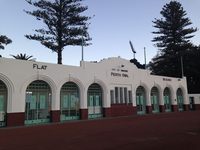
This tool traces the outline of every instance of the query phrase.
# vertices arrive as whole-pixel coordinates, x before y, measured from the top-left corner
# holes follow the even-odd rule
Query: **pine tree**
[[[156,35],[151,42],[155,42],[155,46],[159,48],[159,52],[157,56],[154,57],[150,63],[150,68],[155,74],[162,75],[178,77],[181,77],[181,58],[184,54],[184,53],[192,48],[192,44],[191,44],[189,39],[193,37],[192,33],[196,32],[197,28],[189,27],[192,23],[188,17],[186,17],[187,14],[180,3],[176,1],[172,1],[166,5],[165,4],[160,13],[163,17],[161,19],[157,19],[153,20],[154,26],[157,30],[158,31],[151,32]]]
[[[0,49],[4,49],[5,47],[4,48],[3,44],[6,45],[11,43],[12,41],[12,40],[8,38],[8,37],[4,35],[0,35]]]
[[[184,66],[184,74],[187,78],[187,82],[188,90],[189,93],[200,93],[200,68],[199,70],[200,62],[200,47],[194,46],[191,50],[186,52],[183,57],[185,61]]]
[[[65,46],[73,45],[89,45],[88,41],[92,40],[89,36],[88,31],[88,25],[87,21],[91,18],[90,17],[84,16],[81,14],[84,12],[89,8],[85,6],[80,5],[82,0],[40,0],[36,2],[34,2],[31,0],[25,0],[31,5],[32,5],[37,8],[37,10],[31,11],[25,11],[26,13],[36,17],[37,20],[41,20],[46,26],[46,28],[38,29],[35,30],[36,34],[30,35],[25,35],[28,39],[33,40],[39,41],[41,44],[50,49],[58,54],[58,59],[57,63],[62,65],[62,50],[63,52]]]

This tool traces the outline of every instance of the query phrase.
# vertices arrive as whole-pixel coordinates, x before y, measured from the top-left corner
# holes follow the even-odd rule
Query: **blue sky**
[[[144,63],[143,49],[146,47],[147,58],[147,62],[151,60],[155,56],[158,51],[151,41],[154,35],[150,33],[156,29],[152,27],[154,18],[160,18],[160,12],[163,6],[171,0],[84,0],[83,4],[88,6],[88,10],[85,14],[89,16],[95,15],[90,21],[91,25],[90,26],[89,33],[92,38],[92,45],[84,48],[84,59],[87,61],[98,61],[104,58],[113,57],[117,57],[119,56],[126,59],[131,59],[133,56],[129,44],[129,40],[131,40],[136,51],[136,58],[142,63]],[[25,0],[0,0],[0,16],[1,20],[0,27],[0,35],[6,35],[13,40],[13,43],[6,46],[5,50],[0,50],[0,54],[4,57],[8,57],[11,58],[10,54],[15,55],[21,53],[25,53],[28,55],[33,55],[36,61],[55,63],[57,63],[57,54],[46,48],[36,41],[26,39],[23,35],[33,33],[33,30],[45,26],[42,22],[38,21],[33,17],[27,14],[23,11],[24,9],[29,10],[34,8],[25,2]],[[200,11],[199,13],[200,4],[200,0],[179,0],[182,4],[193,24],[192,26],[200,29]],[[71,47],[73,46],[67,46],[63,52],[63,64],[70,65],[78,65],[81,58],[81,47],[79,46]],[[200,45],[200,32],[199,30],[195,33],[195,37],[191,39],[194,44]]]

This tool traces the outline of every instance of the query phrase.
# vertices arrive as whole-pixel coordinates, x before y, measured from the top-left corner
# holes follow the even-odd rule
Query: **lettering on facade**
[[[129,77],[128,74],[122,73],[111,72],[111,76],[116,77],[123,77],[128,78]]]
[[[163,81],[173,81],[171,79],[167,78],[163,78]]]
[[[33,69],[44,70],[48,69],[47,68],[47,66],[46,65],[42,65],[40,66],[37,64],[33,64]]]
[[[127,77],[128,79],[128,74],[124,74],[123,72],[122,77]]]
[[[111,76],[116,77],[121,77],[128,78],[129,77],[127,73],[128,73],[128,70],[125,69],[115,68],[110,69],[113,70],[111,72]],[[123,67],[124,67],[124,65],[120,66]]]
[[[123,73],[119,73],[111,72],[111,76],[118,77],[123,77],[128,78],[128,74]]]
[[[128,72],[128,70],[121,70],[121,72]]]

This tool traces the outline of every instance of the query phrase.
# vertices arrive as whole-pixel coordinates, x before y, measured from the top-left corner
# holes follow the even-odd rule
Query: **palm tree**
[[[35,61],[35,57],[34,59],[32,55],[30,56],[29,56],[25,54],[20,53],[20,54],[15,55],[11,55],[13,58],[23,60]]]

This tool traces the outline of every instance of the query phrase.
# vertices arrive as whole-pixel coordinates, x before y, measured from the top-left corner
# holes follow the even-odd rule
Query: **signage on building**
[[[167,78],[163,78],[163,81],[173,81],[171,79]]]
[[[121,77],[128,78],[129,77],[127,73],[128,71],[129,70],[119,69],[115,69],[113,68],[111,72],[111,76],[116,77]]]
[[[33,64],[33,69],[42,70],[46,70],[47,68],[47,66],[45,65],[41,65],[41,66],[37,64]]]

